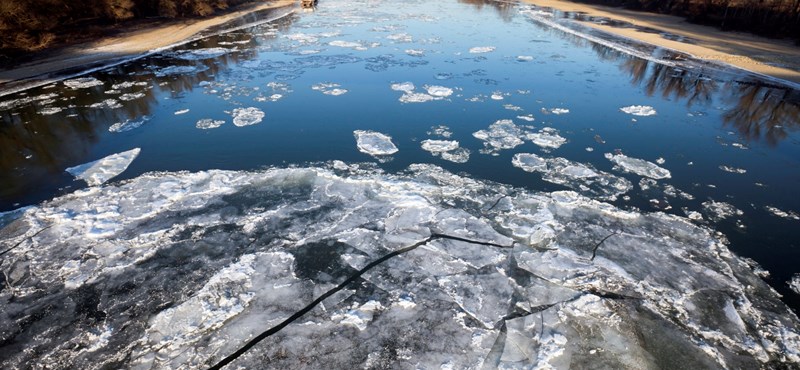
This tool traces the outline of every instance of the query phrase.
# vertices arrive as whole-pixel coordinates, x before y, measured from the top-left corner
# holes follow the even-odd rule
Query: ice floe
[[[165,67],[157,70],[153,73],[158,77],[163,77],[167,76],[178,75],[202,72],[208,70],[208,66],[202,65],[188,66],[181,66],[177,65]]]
[[[790,368],[800,361],[800,321],[745,261],[731,253],[716,231],[670,214],[627,211],[566,191],[538,193],[456,175],[431,165],[413,165],[401,173],[383,174],[372,166],[340,163],[327,167],[272,169],[254,172],[218,171],[145,174],[130,180],[77,191],[25,210],[0,231],[0,242],[11,247],[0,261],[7,289],[0,291],[5,319],[0,322],[3,332],[15,334],[11,349],[3,355],[4,367],[20,369],[32,363],[52,363],[64,368],[207,368],[271,327],[277,329],[230,364],[233,368],[258,368],[267,359],[274,368],[359,368],[391,362],[394,367],[425,368],[587,368],[601,364],[610,368],[655,368],[679,362],[689,368]],[[322,295],[324,299],[296,320],[288,319]],[[341,284],[367,266],[354,284]]]
[[[725,202],[721,202],[711,200],[704,202],[703,201],[702,206],[707,216],[713,220],[718,221],[729,218],[742,215],[745,213],[729,203]]]
[[[174,115],[182,115],[187,113],[191,110],[189,109],[181,109],[174,112]]]
[[[453,133],[448,126],[443,125],[439,125],[437,126],[432,126],[430,131],[427,132],[427,134],[433,136],[437,136],[445,138],[450,138],[453,134]]]
[[[217,128],[224,124],[226,122],[223,120],[217,120],[211,119],[205,118],[207,119],[201,119],[196,122],[196,128],[201,129],[212,129]]]
[[[797,212],[791,211],[785,211],[773,206],[765,206],[764,209],[768,212],[775,216],[788,219],[796,220],[800,220],[800,216]]]
[[[359,151],[374,156],[381,156],[390,155],[398,152],[398,148],[393,143],[390,136],[375,131],[357,130],[354,133]]]
[[[544,148],[550,148],[554,149],[558,148],[567,142],[566,138],[560,136],[558,130],[551,127],[543,127],[539,132],[527,134],[527,138],[537,145]]]
[[[480,46],[478,47],[473,47],[469,49],[469,53],[476,54],[487,53],[492,52],[497,48],[493,46]]]
[[[635,105],[620,108],[620,111],[631,115],[640,116],[650,116],[658,114],[652,106]]]
[[[129,131],[138,128],[148,121],[149,121],[150,117],[148,116],[143,116],[138,119],[127,119],[124,121],[116,123],[110,126],[108,130],[110,132],[115,132],[117,133]]]
[[[403,95],[398,99],[402,103],[420,103],[444,99],[453,94],[453,89],[441,86],[431,85],[426,85],[422,87],[428,92],[426,93],[415,92],[415,85],[411,82],[404,82],[400,83],[394,83],[390,86],[392,90],[403,92]]]
[[[633,186],[628,180],[596,169],[589,164],[585,164],[568,160],[564,158],[543,158],[535,154],[527,153],[519,153],[514,155],[512,162],[514,166],[528,172],[538,172],[542,174],[542,179],[549,182],[565,186],[586,195],[608,200],[614,200],[619,196],[631,190]]]
[[[107,156],[98,160],[68,168],[64,170],[78,179],[84,180],[88,185],[93,186],[100,185],[117,176],[126,170],[139,154],[141,150],[139,147],[131,150]]]
[[[247,108],[237,108],[232,111],[233,120],[233,124],[239,127],[248,126],[260,123],[263,119],[265,117],[265,113],[261,110],[255,107],[249,107]]]
[[[340,40],[336,40],[328,43],[328,45],[337,47],[348,48],[356,50],[368,50],[365,46],[360,43],[356,42],[344,41]]]
[[[414,91],[415,89],[415,85],[411,82],[404,82],[400,83],[395,83],[390,86],[392,90],[396,91],[400,91],[406,93],[410,93]]]
[[[637,174],[637,175],[654,179],[667,179],[672,177],[670,171],[659,166],[654,163],[641,159],[629,157],[623,154],[616,154],[606,153],[605,157],[615,164],[614,169],[620,171]]]
[[[796,294],[800,295],[800,273],[796,273],[792,277],[787,283],[792,291]]]
[[[341,89],[339,84],[335,83],[319,83],[312,86],[312,90],[319,91],[323,93],[323,94],[335,96],[342,95],[349,91],[345,89]]]
[[[460,148],[458,141],[450,140],[433,140],[429,139],[421,141],[421,148],[435,156],[439,156],[443,159],[456,163],[465,163],[469,160],[470,152],[467,148]]]
[[[488,154],[497,154],[498,150],[512,149],[524,143],[524,138],[526,138],[528,133],[522,128],[514,124],[512,120],[506,119],[496,121],[491,125],[488,130],[482,130],[472,133],[474,137],[484,142],[484,152]]]
[[[220,47],[215,47],[213,48],[209,48],[189,50],[183,50],[169,55],[176,58],[186,60],[199,60],[215,58],[231,52],[233,50],[229,49]]]
[[[72,89],[82,89],[87,88],[104,85],[103,82],[93,77],[85,77],[83,78],[79,78],[67,80],[63,82],[64,85]]]
[[[440,98],[448,97],[453,94],[453,89],[447,87],[432,85],[426,85],[424,87],[428,94],[435,97]]]
[[[745,174],[747,171],[745,169],[723,165],[719,165],[719,169],[726,172],[738,174]]]

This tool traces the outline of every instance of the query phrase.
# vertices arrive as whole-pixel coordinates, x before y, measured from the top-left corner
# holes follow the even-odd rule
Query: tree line
[[[750,32],[764,36],[778,38],[789,38],[800,44],[800,0],[665,0],[578,0],[583,2],[625,7],[634,10],[640,10],[681,16],[694,23],[717,26],[724,30],[733,30]]]
[[[158,17],[165,18],[175,18],[205,16],[226,8],[255,0],[83,0],[79,1],[69,0],[0,0],[0,55],[12,55],[41,49],[50,45],[58,39],[65,39],[70,32],[77,37],[84,25],[110,25],[126,20]]]

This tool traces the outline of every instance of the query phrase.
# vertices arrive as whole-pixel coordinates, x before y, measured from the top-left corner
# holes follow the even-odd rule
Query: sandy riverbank
[[[129,58],[190,39],[201,31],[218,26],[254,12],[283,7],[292,5],[295,1],[291,0],[275,0],[259,4],[252,5],[211,18],[178,22],[156,27],[126,32],[118,36],[108,38],[90,43],[75,45],[65,49],[56,55],[32,62],[24,64],[8,70],[0,70],[0,96],[3,91],[28,84],[35,84],[37,80],[47,80],[50,74],[97,65]]]
[[[699,59],[720,62],[757,73],[793,82],[800,83],[800,48],[789,41],[770,39],[744,33],[723,31],[712,27],[692,24],[679,17],[626,10],[622,8],[576,3],[560,0],[524,0],[525,2],[540,6],[566,11],[584,12],[588,15],[603,17],[626,22],[639,26],[652,28],[691,39],[693,44],[665,39],[658,34],[638,31],[633,28],[618,28],[592,22],[582,22],[582,24],[616,35],[641,41],[689,54]]]

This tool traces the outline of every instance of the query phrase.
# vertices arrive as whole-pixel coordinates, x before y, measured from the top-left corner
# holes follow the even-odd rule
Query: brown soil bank
[[[98,40],[55,49],[40,53],[30,62],[20,64],[10,69],[0,70],[0,95],[18,88],[47,80],[49,75],[57,72],[90,68],[96,66],[112,63],[116,60],[124,60],[160,48],[175,44],[188,39],[206,29],[226,23],[250,13],[270,9],[290,6],[295,2],[291,0],[274,0],[267,2],[263,1],[239,7],[215,17],[199,19],[179,20],[141,27],[121,32],[117,35],[103,38]]]
[[[701,60],[720,62],[757,73],[800,84],[800,48],[791,41],[770,39],[745,33],[723,31],[714,27],[693,24],[681,17],[659,14],[647,13],[619,8],[557,0],[524,0],[538,6],[554,8],[563,11],[583,12],[590,16],[603,17],[669,33],[691,39],[692,43],[670,40],[662,37],[657,33],[643,32],[633,28],[620,28],[593,22],[583,22],[584,25],[590,26],[608,33],[641,41],[689,54]]]

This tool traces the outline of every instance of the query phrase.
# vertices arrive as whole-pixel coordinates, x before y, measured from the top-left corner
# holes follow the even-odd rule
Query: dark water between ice
[[[379,166],[391,173],[414,163],[433,163],[453,172],[531,189],[548,191],[568,189],[511,165],[515,153],[533,153],[546,158],[563,157],[630,180],[635,187],[612,203],[621,207],[685,215],[699,211],[704,222],[725,234],[737,254],[754,259],[770,273],[766,279],[796,312],[800,306],[800,298],[785,284],[800,268],[800,196],[796,194],[800,184],[800,92],[749,76],[691,62],[682,65],[662,50],[638,49],[665,63],[638,58],[537,22],[515,5],[474,1],[365,3],[322,1],[314,13],[297,12],[275,22],[212,36],[158,54],[87,75],[103,83],[95,86],[71,88],[59,83],[0,98],[0,212],[31,205],[86,186],[64,169],[138,147],[142,152],[116,180],[133,178],[145,172],[217,169],[243,170],[338,160],[349,162],[376,162],[376,158],[357,150],[354,130],[370,130],[390,135],[399,152],[380,159]],[[529,140],[511,149],[482,154],[484,143],[472,134],[506,118],[532,133],[551,126],[567,142],[557,148],[540,147]],[[618,153],[656,163],[672,175],[643,191],[639,175],[617,171],[604,154]],[[454,140],[471,153],[466,163],[449,162],[420,148],[425,139]],[[413,82],[416,93],[426,93],[425,85],[453,88],[451,95],[420,103],[399,101],[405,93],[391,89],[391,84]],[[233,125],[233,110],[251,107],[263,112],[263,121],[245,126]],[[702,203],[712,201],[731,204],[742,213],[719,219]],[[658,113],[649,117],[627,114],[619,109],[635,105],[651,106]],[[446,138],[428,133],[436,126],[446,125],[453,136]],[[219,127],[203,129],[196,127],[204,119],[225,121]],[[691,196],[665,194],[664,185],[671,185]],[[347,90],[341,95],[323,93],[335,89]],[[190,51],[220,47],[205,54]],[[568,109],[568,113],[554,114],[553,108]]]

